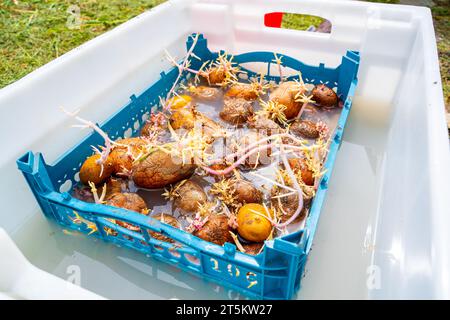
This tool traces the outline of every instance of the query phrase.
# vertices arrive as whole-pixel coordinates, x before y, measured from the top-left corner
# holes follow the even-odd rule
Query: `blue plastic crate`
[[[335,159],[352,103],[352,99],[357,83],[357,74],[359,63],[359,52],[348,51],[337,68],[326,68],[322,63],[318,66],[310,66],[287,56],[283,56],[282,65],[301,72],[306,83],[323,83],[331,87],[336,87],[344,105],[330,146],[327,160],[325,164],[326,173],[321,180],[308,217],[305,229],[267,242],[262,253],[256,256],[247,255],[237,251],[234,244],[227,243],[222,247],[202,240],[184,231],[177,229],[146,216],[120,208],[84,202],[72,197],[67,191],[78,182],[77,174],[83,162],[92,152],[91,145],[100,145],[104,142],[99,135],[93,132],[77,145],[68,151],[52,165],[46,164],[42,155],[38,153],[28,152],[17,160],[18,168],[22,171],[44,214],[64,227],[108,242],[138,250],[152,257],[175,265],[182,269],[196,274],[243,293],[251,298],[268,299],[290,299],[299,288],[308,253],[309,253]],[[130,133],[135,136],[144,123],[143,116],[159,105],[159,96],[165,96],[172,86],[179,73],[178,68],[173,68],[167,73],[162,72],[160,79],[139,96],[133,95],[130,102],[100,126],[111,138],[116,139]],[[252,52],[235,56],[233,61],[239,64],[254,62],[268,63],[266,80],[279,81],[279,77],[270,74],[274,56],[273,52]],[[218,54],[210,51],[207,46],[207,40],[200,34],[194,53],[202,60],[192,59],[192,69],[198,69],[203,62],[216,59]],[[159,232],[182,244],[181,246],[159,241],[149,236],[148,231]],[[140,232],[131,231],[109,221],[109,218],[124,221],[140,227]],[[187,48],[192,47],[192,37],[188,37]],[[182,82],[186,82],[190,75],[183,74]],[[247,70],[249,78],[257,75],[253,72]],[[292,76],[288,79],[295,79],[299,76]]]

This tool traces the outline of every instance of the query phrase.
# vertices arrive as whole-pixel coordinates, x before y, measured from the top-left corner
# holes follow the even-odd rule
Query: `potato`
[[[239,235],[246,240],[256,242],[260,242],[266,240],[269,236],[272,230],[272,223],[264,216],[267,216],[267,213],[265,209],[261,204],[253,203],[248,203],[241,207],[238,212],[237,216],[238,230]]]
[[[242,164],[243,167],[247,169],[252,169],[260,165],[265,165],[271,163],[271,159],[270,157],[271,153],[271,149],[267,148],[254,153],[245,160]],[[233,151],[244,149],[255,143],[259,140],[265,138],[266,136],[258,132],[253,131],[249,131],[248,133],[237,142],[239,147],[234,146]],[[265,143],[267,145],[271,142],[260,143],[260,147],[264,146]]]
[[[252,103],[243,98],[225,98],[223,108],[219,114],[221,119],[234,125],[240,125],[246,122],[248,118],[253,115],[253,110]]]
[[[293,194],[280,198],[272,198],[272,205],[275,207],[280,209],[280,205],[282,210],[280,210],[281,214],[280,219],[282,223],[288,220],[295,212],[298,206],[298,194]],[[299,222],[305,218],[312,199],[304,196],[303,199],[303,209],[294,221],[295,223]],[[273,188],[272,191],[272,196],[275,196],[290,193],[290,191],[282,189],[277,188]]]
[[[106,190],[105,199],[109,198],[113,194],[119,192],[128,192],[128,185],[127,181],[117,178],[110,177],[106,182]],[[78,185],[74,187],[72,195],[76,198],[83,201],[91,203],[95,202],[90,186]],[[97,192],[99,197],[103,192],[104,183],[101,186],[97,187],[98,191]]]
[[[307,139],[316,139],[318,138],[320,134],[318,129],[315,123],[311,121],[307,120],[296,120],[291,124],[290,129],[291,132],[297,135]]]
[[[249,203],[261,203],[263,199],[263,193],[259,190],[249,181],[241,179],[237,179],[233,186],[234,188],[234,193],[236,197],[236,201],[242,204]]]
[[[183,108],[191,103],[192,99],[190,96],[186,95],[179,95],[171,98],[166,101],[166,105],[169,106],[171,110],[177,110]]]
[[[220,85],[225,81],[226,77],[226,73],[223,68],[216,67],[212,67],[207,74],[203,76],[208,82],[209,84],[214,85]]]
[[[119,178],[114,178],[112,177],[107,180],[106,185],[106,192],[105,199],[107,199],[116,193],[128,192],[129,191],[128,184],[128,180],[126,180]],[[103,187],[102,185],[99,189],[98,193],[101,194],[103,191]]]
[[[315,181],[314,182],[315,178],[313,176],[313,171],[309,169],[304,159],[298,158],[289,158],[288,161],[291,167],[294,172],[301,171],[301,176],[303,181],[306,185],[313,186]]]
[[[148,137],[149,136],[154,132],[154,128],[153,124],[149,121],[147,121],[141,129],[140,135],[144,137]]]
[[[191,95],[196,98],[200,100],[205,100],[210,101],[218,99],[221,95],[221,90],[217,88],[205,86],[190,86],[188,90]]]
[[[120,193],[124,191],[126,189],[128,189],[126,181],[123,180],[119,178],[112,178],[112,177],[107,181],[106,186],[106,197],[107,197],[115,193]],[[103,188],[102,186],[101,191]]]
[[[161,144],[163,144],[169,142],[171,138],[170,132],[166,128],[162,127],[155,127],[151,122],[147,122],[142,128],[140,134],[143,137],[149,139],[154,142]]]
[[[264,242],[260,242],[256,243],[248,243],[246,244],[242,243],[242,245],[244,249],[246,254],[252,255],[256,255],[259,254],[264,244]]]
[[[278,199],[276,198],[272,198],[272,205],[276,207],[281,207],[285,214],[281,214],[281,222],[287,221],[295,212],[298,206],[298,194],[292,194]],[[304,159],[296,158],[292,158],[287,160],[288,161],[293,171],[297,174],[300,169],[301,171],[301,176],[303,181],[306,185],[313,186],[314,184],[313,172],[309,170],[306,164]],[[301,212],[294,222],[298,222],[305,218],[312,201],[312,197],[308,197],[303,194],[303,208]],[[274,187],[271,192],[271,197],[285,194],[290,193],[290,191]],[[288,186],[292,187],[292,182]]]
[[[243,99],[252,101],[257,99],[258,97],[258,92],[254,89],[252,85],[247,83],[237,83],[239,84],[232,85],[228,91],[225,94],[226,97],[239,98],[243,98]]]
[[[114,193],[106,200],[105,204],[116,207],[122,208],[140,213],[146,215],[148,214],[148,210],[147,206],[145,202],[138,194],[134,193]],[[140,228],[130,223],[118,220],[115,220],[115,223],[122,227],[126,228],[133,231],[139,231]]]
[[[227,242],[234,243],[234,241],[229,231],[230,231],[228,224],[228,217],[225,215],[217,215],[213,214],[209,216],[207,221],[200,230],[195,230],[193,234],[194,235],[206,241],[214,243],[218,245],[222,245]]]
[[[158,189],[185,179],[191,176],[197,166],[190,164],[183,165],[179,159],[172,159],[171,155],[161,150],[156,150],[148,155],[147,157],[139,161],[133,162],[132,173],[132,178],[137,187],[152,189]]]
[[[312,99],[319,105],[325,107],[332,107],[337,105],[338,101],[338,97],[336,93],[330,88],[323,84],[320,84],[315,86],[311,93],[312,93]]]
[[[302,106],[302,102],[296,102],[295,99],[296,94],[299,93],[299,89],[296,87],[296,83],[292,81],[287,81],[289,82],[284,82],[279,85],[276,89],[271,92],[269,98],[270,100],[286,106],[284,113],[288,121],[289,120],[295,118],[298,114]]]
[[[74,187],[72,191],[72,195],[73,197],[82,201],[90,203],[94,203],[95,202],[94,197],[89,186],[79,184]]]
[[[212,143],[214,140],[213,136],[218,133],[218,132],[223,130],[222,126],[221,126],[217,123],[211,119],[200,113],[196,111],[196,116],[199,121],[201,121],[203,133],[205,135],[211,137],[210,142]]]
[[[204,125],[206,127],[215,128],[220,127],[219,125],[194,108],[189,109],[182,109],[178,110],[171,115],[170,119],[170,123],[173,129],[186,129],[188,130],[193,129],[197,121],[200,125]]]
[[[181,225],[179,221],[174,217],[168,214],[160,213],[162,214],[158,214],[151,216],[151,217],[155,219],[179,229],[181,228]],[[165,242],[173,243],[175,241],[174,240],[160,233],[153,231],[148,230],[148,232],[150,236],[157,240]]]
[[[185,129],[189,130],[193,128],[194,128],[195,124],[196,118],[195,114],[192,109],[180,109],[173,113],[170,118],[170,124],[172,128],[176,130],[179,129]]]
[[[193,129],[198,130],[204,137],[208,138],[206,142],[211,143],[214,141],[214,135],[223,128],[218,124],[203,114],[199,112],[193,108],[190,109],[181,109],[172,114],[170,119],[170,123],[173,129],[182,129],[189,130]]]
[[[89,181],[97,185],[104,182],[112,175],[114,166],[113,165],[109,158],[103,163],[103,172],[102,169],[102,165],[97,163],[100,158],[100,154],[94,154],[86,159],[80,169],[79,176],[80,180],[83,184],[87,185]]]
[[[109,197],[104,203],[108,205],[126,209],[140,213],[147,213],[147,206],[144,200],[138,194],[129,192],[123,193],[116,192]]]
[[[274,121],[262,116],[257,115],[250,117],[248,119],[248,127],[256,130],[262,134],[269,135],[276,134],[280,132],[281,132],[281,127]]]
[[[206,203],[207,199],[206,194],[201,186],[196,183],[192,181],[182,181],[175,187],[176,193],[175,199],[173,203],[175,207],[181,209],[182,211],[192,213],[197,211],[199,205]]]
[[[283,223],[287,221],[292,217],[295,212],[298,206],[292,203],[290,203],[285,206],[283,206],[284,210],[285,210],[286,214],[281,214],[280,218],[280,222]],[[306,217],[308,213],[308,208],[304,207],[298,216],[294,219],[293,223],[298,223],[306,218]]]
[[[139,155],[141,151],[140,148],[146,145],[146,141],[138,137],[134,138],[130,138],[120,139],[115,142],[121,145],[119,146],[114,146],[114,147],[108,158],[113,165],[113,173],[118,174],[125,173],[131,170],[133,162],[133,158]]]

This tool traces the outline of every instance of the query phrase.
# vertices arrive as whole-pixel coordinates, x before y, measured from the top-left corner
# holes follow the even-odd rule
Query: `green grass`
[[[298,14],[287,13],[283,15],[282,23],[281,27],[286,29],[307,30],[311,25],[317,27],[325,20],[323,18],[315,16],[299,14]]]
[[[432,11],[436,33],[438,52],[439,50],[439,56],[441,71],[442,83],[447,112],[450,112],[450,8],[448,2],[444,1],[437,1],[435,0],[436,6],[431,9]],[[450,123],[448,123],[449,127],[450,130]]]
[[[165,0],[135,0],[131,1],[119,0],[33,0],[23,1],[3,0],[0,4],[0,87],[1,88],[21,78],[30,72],[85,42],[145,11],[164,1]],[[67,12],[68,8],[73,5],[77,5],[80,10],[81,25],[79,29],[70,29],[66,24],[72,15]]]

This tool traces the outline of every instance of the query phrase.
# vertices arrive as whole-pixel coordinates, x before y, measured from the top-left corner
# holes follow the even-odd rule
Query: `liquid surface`
[[[388,104],[381,109],[379,103],[355,99],[341,147],[337,157],[320,221],[298,298],[363,298],[367,296],[366,277],[366,268],[370,263],[376,216],[379,205],[379,190],[381,181],[388,121],[373,122],[373,110],[389,110]],[[38,267],[64,279],[69,279],[71,266],[79,266],[81,273],[81,286],[108,298],[159,299],[177,298],[182,299],[243,299],[242,295],[236,292],[208,282],[132,250],[121,248],[82,236],[68,235],[59,227],[46,220],[14,165],[2,169],[2,176],[9,181],[17,181],[18,185],[14,187],[24,203],[28,203],[27,211],[6,220],[6,229],[27,258]]]
[[[256,131],[248,127],[246,122],[239,126],[235,126],[224,120],[220,115],[224,105],[224,101],[228,88],[212,87],[212,92],[205,88],[207,84],[201,82],[199,86],[189,85],[186,91],[178,92],[180,96],[191,95],[192,99],[186,108],[195,106],[196,111],[212,120],[222,128],[226,129],[229,135],[225,139],[217,138],[213,144],[214,148],[213,158],[220,159],[235,151],[231,149],[248,136]],[[129,186],[129,191],[138,193],[145,201],[150,211],[150,215],[169,214],[178,219],[183,229],[187,229],[194,214],[183,212],[173,206],[173,201],[167,199],[163,194],[169,190],[170,186],[161,189],[151,190],[137,187],[130,179]],[[259,176],[267,177],[272,180],[277,180],[277,174],[281,161],[280,157],[273,156],[267,159],[272,163],[250,168],[241,165],[236,170],[243,178],[249,181],[263,193],[265,204],[270,207],[273,183]],[[323,122],[329,130],[327,140],[332,137],[342,111],[341,107],[324,108],[313,104],[305,104],[301,113],[300,120],[308,120],[314,123]],[[220,176],[208,175],[197,170],[189,180],[195,182],[202,187],[208,196],[208,202],[216,203],[216,197],[209,193],[212,184],[220,180]],[[305,219],[297,219],[285,228],[274,228],[274,237],[298,231],[304,228]],[[258,99],[251,102],[255,114],[261,110],[260,101],[269,101],[269,95],[276,87],[275,85]],[[310,145],[315,144],[315,139],[309,139],[293,134]],[[259,133],[258,139],[263,138],[266,131]],[[295,158],[299,156],[291,153],[286,156]],[[313,90],[314,86],[308,84],[308,90]],[[167,129],[166,139],[171,139]],[[253,156],[252,161],[257,162],[257,158]],[[185,131],[177,133],[181,136]],[[305,96],[311,95],[308,91]],[[251,140],[251,144],[257,140]],[[241,148],[248,145],[240,145]],[[294,119],[288,122],[293,123]],[[272,152],[278,150],[274,148]]]
[[[379,207],[379,196],[384,158],[387,127],[387,122],[369,122],[370,110],[375,104],[355,99],[354,104],[330,182],[320,221],[298,298],[367,298],[366,269],[371,260],[376,214]],[[28,260],[38,267],[64,279],[69,279],[71,266],[79,266],[81,273],[81,286],[108,298],[125,299],[239,299],[244,298],[239,293],[208,282],[132,250],[121,248],[82,236],[67,235],[57,226],[46,220],[16,169],[12,166],[2,171],[2,176],[11,181],[22,182],[16,189],[22,193],[22,201],[31,204],[23,219],[8,219],[12,224],[6,228]]]

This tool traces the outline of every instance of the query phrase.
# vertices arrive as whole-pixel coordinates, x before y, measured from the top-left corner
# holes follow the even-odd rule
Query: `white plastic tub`
[[[450,160],[436,47],[430,11],[424,8],[347,1],[303,0],[172,0],[77,48],[0,91],[0,133],[4,138],[0,160],[1,226],[7,231],[28,259],[38,267],[65,279],[72,265],[80,266],[82,287],[108,298],[239,298],[238,294],[218,287],[137,253],[80,237],[67,235],[46,221],[15,165],[15,160],[27,150],[42,151],[50,163],[70,145],[75,144],[85,133],[68,127],[73,122],[57,108],[63,106],[70,110],[80,108],[83,117],[100,122],[127,102],[131,94],[140,93],[159,76],[159,72],[169,67],[163,53],[165,48],[175,55],[182,56],[184,40],[191,32],[201,32],[206,36],[212,49],[224,49],[233,53],[264,50],[282,52],[307,63],[335,66],[346,50],[358,50],[361,54],[358,89],[321,217],[299,298],[450,298],[450,234],[447,230],[450,223],[450,182],[449,166]],[[264,27],[263,14],[276,11],[311,14],[325,17],[333,23],[331,35]]]

